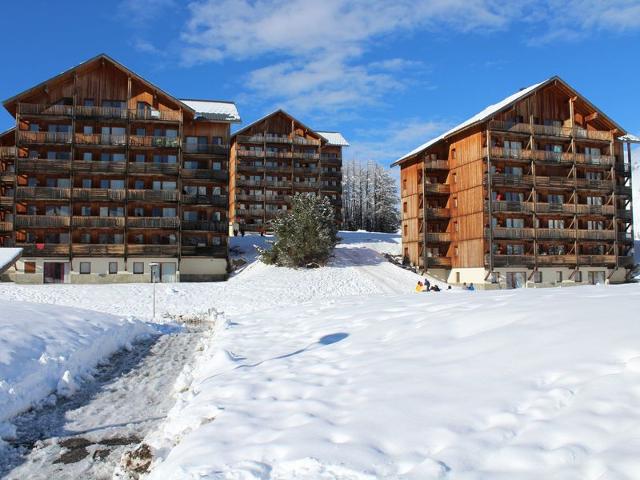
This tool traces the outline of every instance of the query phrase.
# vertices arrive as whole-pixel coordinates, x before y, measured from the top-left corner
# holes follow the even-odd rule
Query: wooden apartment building
[[[159,263],[162,281],[212,280],[224,278],[227,272],[228,202],[230,123],[240,121],[235,104],[228,102],[176,99],[103,53],[5,101],[4,106],[15,118],[15,128],[0,135],[0,245],[22,247],[24,252],[9,277],[20,282],[117,282],[150,281],[150,263]]]
[[[231,138],[230,161],[231,176],[230,183],[230,216],[233,223],[248,231],[263,231],[268,229],[268,221],[290,208],[292,196],[299,192],[310,192],[329,197],[335,210],[337,223],[341,222],[342,198],[342,148],[349,145],[340,133],[315,131],[309,128],[283,110],[277,110],[234,133]]]
[[[565,285],[625,281],[634,264],[633,241],[630,145],[634,138],[560,78],[554,77],[519,92],[488,108],[442,135],[420,146],[394,163],[401,167],[401,198],[403,253],[412,264],[451,283],[472,283],[482,288]]]

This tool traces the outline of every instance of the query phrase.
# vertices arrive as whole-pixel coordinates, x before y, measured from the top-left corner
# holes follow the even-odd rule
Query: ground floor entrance
[[[508,289],[521,288],[526,287],[526,280],[527,276],[526,272],[506,272],[506,284]]]
[[[70,266],[69,262],[46,262],[45,260],[43,267],[44,279],[44,283],[69,283],[69,276]]]
[[[589,271],[588,274],[588,278],[589,284],[593,285],[600,284],[604,284],[605,282],[605,272],[603,271]]]

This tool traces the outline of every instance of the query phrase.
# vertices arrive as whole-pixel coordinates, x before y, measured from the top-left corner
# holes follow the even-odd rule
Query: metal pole
[[[152,317],[155,321],[155,319],[156,313],[155,315],[156,309],[156,294],[155,279],[152,279],[153,291],[153,317]]]

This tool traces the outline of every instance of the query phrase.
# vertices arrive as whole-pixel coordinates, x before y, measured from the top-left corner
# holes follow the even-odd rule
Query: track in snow
[[[110,479],[124,452],[133,449],[153,427],[157,426],[174,403],[172,392],[177,377],[194,352],[200,336],[197,329],[177,330],[136,343],[131,350],[122,350],[113,355],[106,364],[98,367],[94,375],[95,381],[87,383],[71,398],[59,400],[55,405],[27,412],[11,421],[17,426],[18,434],[11,457],[0,465],[0,477],[8,479]]]

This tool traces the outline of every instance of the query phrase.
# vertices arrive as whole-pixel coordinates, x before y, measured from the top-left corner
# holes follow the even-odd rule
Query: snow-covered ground
[[[551,478],[574,479],[635,478],[640,467],[640,327],[634,315],[640,308],[640,288],[635,285],[487,292],[454,290],[437,293],[414,293],[417,276],[386,261],[381,253],[400,253],[399,235],[341,232],[343,239],[328,267],[310,270],[281,269],[256,262],[253,246],[269,239],[251,236],[231,240],[249,264],[225,283],[158,285],[159,313],[184,314],[216,308],[221,314],[214,335],[202,337],[197,356],[186,363],[175,384],[167,417],[145,436],[155,458],[151,479],[312,479]],[[107,313],[151,317],[151,285],[94,285],[23,286],[0,283],[0,298],[85,307]],[[143,381],[139,374],[130,381],[115,379],[113,388],[126,390],[131,381]],[[161,369],[161,359],[149,363],[151,369]]]
[[[11,437],[13,428],[8,422],[11,417],[45,399],[51,401],[55,395],[67,396],[73,394],[79,381],[88,376],[98,363],[119,349],[142,337],[150,334],[152,330],[148,325],[138,320],[82,309],[4,300],[0,304],[0,436]]]

